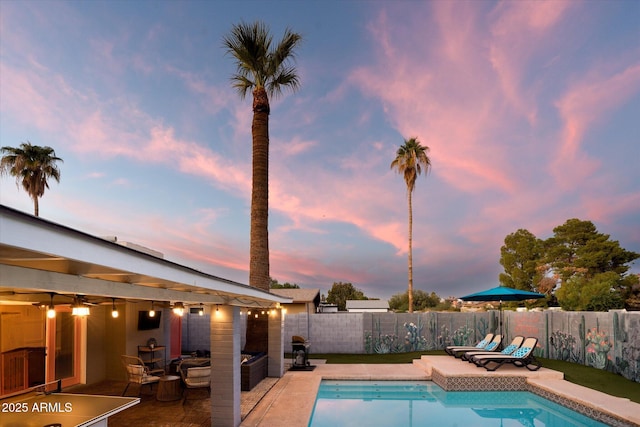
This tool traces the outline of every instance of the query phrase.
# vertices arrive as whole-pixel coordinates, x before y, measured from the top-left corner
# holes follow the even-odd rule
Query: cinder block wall
[[[541,357],[568,361],[611,371],[640,383],[640,364],[634,362],[640,360],[640,312],[627,312],[623,310],[613,310],[608,312],[559,312],[555,311],[533,312],[497,311],[470,313],[440,312],[416,313],[361,313],[285,314],[283,345],[285,354],[291,352],[291,336],[298,335],[310,341],[310,354],[327,353],[344,353],[357,354],[414,351],[443,349],[448,344],[474,344],[488,333],[503,333],[505,342],[509,342],[517,335],[538,337],[539,343],[536,354]],[[209,348],[210,337],[208,316],[191,316],[183,324],[183,349],[192,351]],[[245,340],[246,315],[240,315],[241,337]]]
[[[289,340],[292,335],[301,335],[311,343],[310,354],[327,353],[385,353],[442,349],[447,345],[474,344],[488,333],[502,333],[506,342],[510,342],[516,335],[538,338],[539,342],[536,354],[541,357],[568,361],[611,371],[640,383],[640,364],[632,362],[640,360],[640,312],[627,312],[623,310],[614,310],[607,312],[561,312],[548,310],[541,312],[496,311],[472,313],[439,312],[419,313],[347,313],[295,314],[286,316],[284,340]],[[285,352],[291,352],[290,344],[285,341]]]
[[[284,338],[290,340],[292,336],[297,335],[304,337],[310,344],[310,353],[364,353],[363,313],[349,313],[315,314],[310,315],[306,314],[285,315],[285,329]],[[290,343],[285,343],[285,351],[290,353],[291,349]]]

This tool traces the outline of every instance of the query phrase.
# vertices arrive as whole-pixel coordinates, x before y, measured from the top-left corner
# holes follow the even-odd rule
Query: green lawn
[[[539,358],[543,366],[550,369],[563,372],[566,380],[613,396],[624,397],[640,404],[640,384],[629,380],[621,376],[602,370],[573,363],[549,359]],[[445,355],[445,351],[431,351],[428,352],[394,353],[386,354],[310,354],[309,357],[313,359],[323,359],[330,364],[362,364],[411,363],[413,359],[418,359],[422,355]]]

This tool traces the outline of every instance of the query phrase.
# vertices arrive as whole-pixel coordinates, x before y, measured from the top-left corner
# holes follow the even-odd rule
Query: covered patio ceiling
[[[111,239],[101,238],[0,205],[0,304],[38,303],[49,300],[52,294],[56,303],[71,303],[75,297],[82,296],[86,302],[96,303],[126,300],[130,301],[143,300],[169,304],[175,302],[186,304],[223,304],[247,307],[270,307],[280,303],[287,303],[291,300],[246,285],[209,274],[166,260],[159,254],[134,245],[130,248]]]

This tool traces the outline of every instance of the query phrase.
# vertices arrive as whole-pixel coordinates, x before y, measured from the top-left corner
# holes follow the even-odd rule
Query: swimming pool
[[[343,381],[323,380],[319,389],[309,427],[362,426],[408,427],[413,426],[531,426],[607,426],[604,424],[529,392],[521,391],[466,391],[446,392],[435,383],[428,381]]]

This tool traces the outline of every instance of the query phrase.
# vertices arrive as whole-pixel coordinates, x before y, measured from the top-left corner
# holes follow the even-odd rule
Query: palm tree
[[[427,174],[431,167],[431,161],[428,155],[429,147],[421,145],[417,138],[415,137],[404,141],[404,144],[399,147],[396,153],[396,157],[390,165],[391,169],[395,169],[398,173],[403,175],[407,187],[408,209],[409,213],[408,218],[408,307],[409,313],[413,313],[413,277],[412,254],[412,224],[413,220],[412,211],[412,193],[415,187],[417,177],[421,174],[423,168]]]
[[[243,100],[251,89],[253,98],[252,144],[252,180],[249,283],[249,285],[269,291],[270,282],[269,261],[268,221],[269,116],[270,112],[269,97],[280,95],[285,87],[296,91],[299,86],[299,78],[294,67],[291,63],[295,56],[294,50],[302,40],[300,35],[286,28],[283,38],[276,46],[272,46],[272,37],[268,28],[264,23],[256,22],[252,24],[241,23],[233,26],[229,35],[223,38],[223,42],[228,54],[232,55],[236,63],[236,74],[232,76],[233,87],[237,89]]]
[[[59,182],[60,180],[60,171],[55,162],[64,160],[56,156],[54,149],[48,146],[42,147],[27,142],[21,144],[19,148],[6,146],[1,148],[0,151],[5,154],[0,161],[0,174],[9,174],[16,177],[16,184],[21,185],[33,200],[34,204],[34,212],[35,216],[39,216],[39,204],[38,199],[44,195],[45,189],[49,189],[48,179],[52,178]]]

